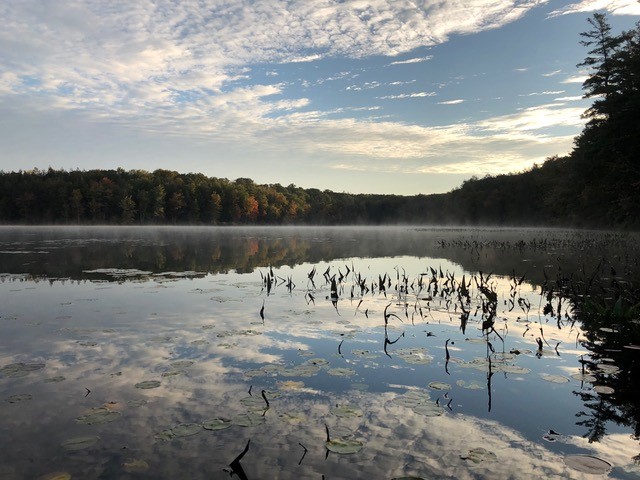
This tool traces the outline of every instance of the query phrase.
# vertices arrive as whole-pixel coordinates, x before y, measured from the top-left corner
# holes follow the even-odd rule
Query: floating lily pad
[[[130,400],[126,403],[130,406],[135,408],[136,407],[140,407],[147,404],[148,403],[146,399],[137,399],[133,400]]]
[[[392,402],[402,406],[409,407],[413,407],[422,403],[428,402],[431,400],[428,392],[422,391],[410,391],[397,397]]]
[[[18,394],[7,397],[5,400],[10,403],[19,403],[25,401],[31,400],[33,398],[31,394]]]
[[[24,363],[20,362],[6,365],[0,369],[0,374],[2,374],[12,378],[25,376],[34,371],[40,370],[45,367],[45,363]]]
[[[142,389],[151,389],[159,387],[161,384],[161,382],[157,380],[149,380],[147,381],[140,382],[136,384],[135,383],[135,388]]]
[[[307,421],[308,417],[305,413],[286,412],[279,415],[279,419],[280,418],[291,424],[300,424]]]
[[[172,371],[163,372],[161,375],[161,376],[166,378],[167,377],[177,376],[181,375],[186,374],[186,372],[182,370],[170,370]]]
[[[350,439],[333,439],[325,442],[326,448],[330,451],[339,454],[353,454],[359,452],[363,448],[364,444],[358,440]]]
[[[91,447],[97,443],[100,437],[94,436],[82,436],[80,437],[75,437],[65,441],[61,445],[65,450],[70,451],[76,451]]]
[[[368,385],[364,383],[360,383],[356,382],[357,383],[352,383],[350,386],[351,389],[359,391],[366,391],[369,389],[369,385]]]
[[[207,430],[220,430],[228,428],[232,426],[232,421],[227,419],[219,418],[213,418],[206,421],[202,424],[203,428]]]
[[[88,347],[92,347],[98,345],[98,343],[94,341],[78,341],[77,343],[81,346]]]
[[[301,365],[288,369],[284,369],[280,372],[282,376],[289,377],[310,377],[315,375],[320,372],[321,368],[316,365]]]
[[[154,438],[157,440],[164,441],[168,441],[174,438],[175,436],[172,431],[171,429],[166,429],[154,435]]]
[[[240,414],[232,419],[232,424],[243,427],[253,427],[265,423],[266,420],[264,416],[256,412],[247,412],[249,413]]]
[[[435,390],[449,390],[451,389],[451,385],[447,383],[434,381],[434,382],[429,383],[429,387]]]
[[[596,385],[593,390],[600,394],[609,395],[615,393],[615,389],[611,387],[602,385]]]
[[[515,365],[507,365],[501,364],[503,365],[496,365],[492,367],[493,371],[508,373],[515,374],[522,374],[522,375],[530,373],[530,369],[523,367]]]
[[[304,382],[300,381],[294,381],[290,380],[288,381],[278,382],[278,388],[282,390],[288,391],[289,390],[298,390],[304,388]]]
[[[121,413],[102,407],[92,409],[89,413],[80,416],[76,418],[76,422],[80,424],[93,425],[101,424],[105,424],[113,421],[119,417]]]
[[[200,433],[203,427],[199,424],[191,423],[186,423],[184,424],[180,424],[172,428],[171,431],[175,437],[182,437],[191,436]]]
[[[543,380],[553,383],[558,383],[558,384],[570,382],[569,378],[559,375],[549,374],[545,373],[541,373],[540,376]]]
[[[133,473],[138,472],[144,472],[149,469],[149,465],[146,461],[139,459],[131,459],[126,461],[122,465],[123,469],[127,472]]]
[[[588,374],[585,374],[579,373],[577,374],[572,374],[571,377],[572,378],[579,381],[592,383],[596,381],[596,377],[592,375]]]
[[[352,349],[352,354],[358,357],[360,357],[368,359],[372,359],[377,357],[378,355],[372,353],[368,350],[358,349],[354,349],[353,351]]]
[[[469,460],[477,464],[486,461],[496,461],[497,457],[494,453],[481,447],[470,449],[467,453],[459,455],[462,460]]]
[[[459,386],[466,389],[473,390],[482,390],[486,387],[474,381],[468,383],[463,380],[459,380],[455,383]]]
[[[417,414],[427,417],[433,417],[442,415],[444,411],[441,407],[437,405],[433,402],[425,402],[427,403],[422,403],[413,407],[412,410]]]
[[[328,369],[327,372],[329,375],[336,376],[348,377],[349,376],[355,375],[356,371],[350,368],[331,368],[333,369]]]
[[[171,367],[178,370],[182,369],[187,368],[193,365],[196,362],[189,360],[180,360],[171,363]]]
[[[359,408],[354,406],[348,405],[341,405],[334,407],[330,410],[332,414],[342,418],[346,418],[363,417],[363,411]]]
[[[51,377],[44,380],[47,383],[54,383],[61,382],[67,379],[63,376],[54,376],[56,377]]]
[[[315,366],[321,366],[328,365],[329,363],[326,359],[318,358],[312,358],[306,361],[307,364]]]
[[[604,373],[609,374],[614,374],[619,372],[620,370],[618,366],[612,365],[601,364],[597,366],[598,370]]]
[[[567,455],[564,459],[565,464],[572,469],[589,474],[603,474],[608,473],[612,466],[609,462],[593,456],[587,455],[577,455]]]

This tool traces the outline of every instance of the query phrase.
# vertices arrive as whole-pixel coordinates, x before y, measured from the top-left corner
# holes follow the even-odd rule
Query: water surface
[[[560,279],[596,270],[604,257],[620,282],[632,279],[634,237],[604,233],[516,230],[329,228],[222,229],[174,228],[6,228],[0,228],[0,437],[2,478],[40,478],[57,471],[78,478],[230,478],[359,478],[598,478],[580,471],[575,455],[595,456],[612,465],[601,477],[638,478],[637,400],[632,383],[638,363],[618,364],[617,353],[603,354],[610,331],[586,332],[570,302],[549,288]]]

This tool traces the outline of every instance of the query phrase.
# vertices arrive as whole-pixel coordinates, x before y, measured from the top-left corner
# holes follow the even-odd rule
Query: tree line
[[[140,170],[40,170],[0,172],[0,223],[121,224],[193,224],[202,225],[235,224],[393,224],[403,223],[479,225],[554,225],[588,227],[617,227],[636,228],[640,226],[640,121],[640,21],[632,30],[613,35],[605,15],[597,13],[589,19],[590,30],[582,33],[581,44],[589,49],[587,57],[577,67],[590,69],[583,87],[586,97],[594,101],[584,115],[588,121],[569,155],[549,158],[545,162],[522,173],[472,178],[450,193],[412,196],[353,194],[275,184],[260,185],[245,177],[232,181],[194,173],[184,174],[167,170],[144,171]]]

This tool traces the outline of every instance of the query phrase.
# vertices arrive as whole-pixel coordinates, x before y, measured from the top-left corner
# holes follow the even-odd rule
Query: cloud
[[[569,14],[577,13],[601,11],[605,11],[614,15],[640,15],[640,3],[636,0],[582,0],[582,1],[568,5],[560,9],[552,11],[548,16],[552,17]]]
[[[551,77],[561,73],[561,70],[556,70],[551,72],[543,74],[541,75],[544,77]]]
[[[436,96],[436,92],[417,92],[413,93],[392,95],[377,97],[375,98],[382,99],[397,99],[416,98],[420,98]]]
[[[527,94],[521,94],[518,96],[523,97],[539,96],[550,95],[556,95],[564,93],[564,89],[559,91],[550,91],[534,92]]]
[[[566,84],[570,84],[577,83],[582,84],[589,77],[585,75],[580,75],[578,76],[572,76],[565,79],[560,82],[561,83]]]
[[[430,55],[431,56],[420,57],[399,61],[395,61],[388,64],[388,66],[397,65],[409,64],[420,63],[430,60],[434,57]]]
[[[554,101],[562,102],[566,102],[577,101],[581,100],[584,98],[581,96],[568,96],[564,97],[559,97],[554,99]]]
[[[548,0],[526,0],[418,2],[375,0],[369,2],[326,0],[279,2],[271,0],[231,0],[226,2],[165,0],[158,2],[110,3],[87,1],[45,3],[27,0],[0,3],[3,28],[0,32],[0,109],[3,117],[15,119],[21,130],[41,135],[43,145],[58,144],[51,126],[64,125],[93,135],[115,131],[130,134],[128,145],[150,144],[159,139],[180,139],[183,145],[196,143],[203,148],[252,152],[295,152],[309,156],[326,156],[330,165],[356,169],[371,159],[377,169],[445,171],[448,167],[471,175],[529,163],[570,147],[569,138],[540,135],[538,129],[579,124],[568,120],[576,111],[561,112],[563,107],[550,107],[546,124],[531,110],[479,122],[429,127],[401,123],[380,117],[331,119],[331,115],[345,115],[357,109],[322,111],[312,98],[289,96],[282,72],[269,67],[268,80],[254,81],[252,70],[262,65],[320,61],[329,57],[359,59],[373,55],[395,57],[447,41],[452,34],[470,34],[499,27],[516,20]],[[436,92],[405,93],[399,89],[377,99],[394,100],[432,97]],[[372,81],[347,88],[357,90],[414,83]],[[429,55],[390,62],[395,65],[429,61]],[[480,156],[489,160],[480,173],[475,163]],[[439,102],[444,105],[461,104],[461,98]],[[23,149],[20,155],[33,157],[31,150]],[[14,151],[25,147],[15,142]],[[8,129],[1,138],[10,138]]]
[[[462,103],[466,101],[462,99],[455,99],[453,100],[438,102],[438,104],[443,105],[454,105]]]
[[[142,109],[172,102],[171,91],[214,94],[238,76],[237,69],[257,63],[271,62],[284,63],[309,62],[329,56],[360,58],[371,55],[395,56],[422,47],[443,43],[453,34],[467,34],[499,27],[516,19],[547,0],[526,0],[517,4],[504,0],[487,5],[484,1],[460,2],[442,2],[432,6],[424,3],[375,1],[369,3],[322,0],[287,2],[236,0],[220,5],[212,1],[172,1],[109,5],[98,2],[83,1],[43,6],[38,2],[28,1],[4,3],[0,8],[4,23],[0,38],[0,51],[4,66],[0,83],[0,93],[43,94],[64,99],[65,106],[79,108],[96,107],[107,113],[119,114],[115,107]],[[158,86],[155,95],[145,97],[141,95],[149,84]]]

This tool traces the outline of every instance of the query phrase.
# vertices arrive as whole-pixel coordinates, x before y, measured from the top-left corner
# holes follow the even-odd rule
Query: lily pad
[[[433,417],[442,415],[443,411],[441,407],[437,405],[433,402],[428,402],[426,403],[422,403],[413,407],[412,410],[416,413],[423,416],[428,417]]]
[[[363,411],[359,408],[354,406],[346,405],[343,405],[334,407],[330,410],[332,414],[338,417],[347,418],[363,417]]]
[[[559,375],[549,374],[545,373],[541,373],[540,376],[543,380],[553,383],[558,383],[558,384],[570,382],[569,378]]]
[[[359,452],[363,448],[364,444],[358,440],[350,439],[334,439],[325,442],[325,447],[330,451],[339,454],[353,454]]]
[[[577,374],[572,374],[571,377],[572,378],[579,381],[592,383],[596,381],[596,377],[592,375],[588,374],[585,374],[579,373]]]
[[[468,383],[463,380],[459,380],[455,383],[459,386],[466,389],[473,390],[482,390],[486,387],[474,381],[472,381]]]
[[[206,421],[202,424],[203,428],[207,430],[222,430],[228,428],[232,426],[232,421],[227,419],[219,418],[213,418]]]
[[[290,412],[286,412],[279,415],[279,417],[288,423],[297,425],[307,421],[309,417],[303,413]]]
[[[486,461],[497,461],[497,456],[492,452],[481,447],[470,449],[467,453],[459,455],[462,460],[469,460],[477,464]]]
[[[136,384],[135,383],[135,388],[142,389],[151,389],[159,387],[161,384],[161,382],[157,380],[149,380],[147,381],[140,382]]]
[[[427,402],[431,400],[428,392],[420,391],[410,391],[397,397],[392,402],[399,405],[407,407],[413,407],[422,403]]]
[[[2,374],[12,378],[25,376],[34,371],[42,369],[45,367],[45,363],[24,363],[20,362],[6,365],[0,369],[0,374]]]
[[[139,459],[131,459],[126,461],[122,465],[123,469],[127,472],[133,473],[138,472],[144,472],[149,469],[149,465],[146,461]]]
[[[18,394],[7,397],[5,400],[10,403],[14,404],[15,403],[19,403],[25,401],[31,400],[33,398],[31,394]]]
[[[600,394],[609,395],[615,393],[615,389],[611,387],[603,385],[596,385],[593,390]]]
[[[47,383],[54,383],[61,382],[67,379],[63,376],[54,376],[56,377],[51,377],[44,380]]]
[[[203,427],[202,425],[193,423],[187,423],[183,424],[179,424],[171,429],[172,432],[175,437],[182,437],[191,436],[200,433]]]
[[[515,365],[507,365],[503,364],[499,365],[493,367],[493,371],[497,371],[506,373],[517,374],[522,374],[522,375],[530,373],[530,369],[523,367]]]
[[[253,427],[267,422],[264,416],[256,412],[247,412],[249,413],[240,414],[232,419],[232,424],[243,427]]]
[[[612,365],[601,364],[596,367],[602,372],[608,374],[614,374],[619,372],[620,370],[618,366]]]
[[[439,382],[435,381],[428,384],[429,387],[435,390],[449,390],[451,389],[451,385],[443,382]]]
[[[100,437],[94,436],[82,436],[80,437],[75,437],[67,440],[60,445],[67,451],[76,451],[91,447],[97,443]]]
[[[321,366],[328,365],[329,363],[326,359],[320,358],[312,358],[306,361],[307,364],[315,366]]]
[[[104,424],[112,422],[120,416],[121,413],[102,407],[92,409],[89,413],[80,416],[76,418],[76,422],[80,424],[93,425]]]
[[[321,370],[320,366],[316,365],[301,365],[288,369],[284,369],[281,371],[281,375],[287,377],[310,377],[316,375]]]
[[[133,400],[130,400],[126,403],[130,406],[135,408],[136,407],[140,407],[147,404],[148,403],[146,399],[137,399]]]
[[[166,429],[154,435],[154,438],[157,440],[164,441],[168,441],[175,437],[171,429]]]
[[[326,371],[329,375],[336,376],[348,377],[349,376],[355,375],[356,371],[350,368],[333,368]]]
[[[172,361],[171,365],[174,369],[178,370],[192,366],[195,362],[190,360],[181,360],[173,362]]]
[[[300,381],[297,381],[289,380],[287,381],[278,382],[277,385],[280,390],[290,391],[293,390],[299,390],[305,387],[304,382]]]
[[[564,461],[567,466],[578,471],[589,474],[603,474],[608,473],[612,466],[609,462],[593,456],[575,454],[577,455],[569,455],[564,458]]]

